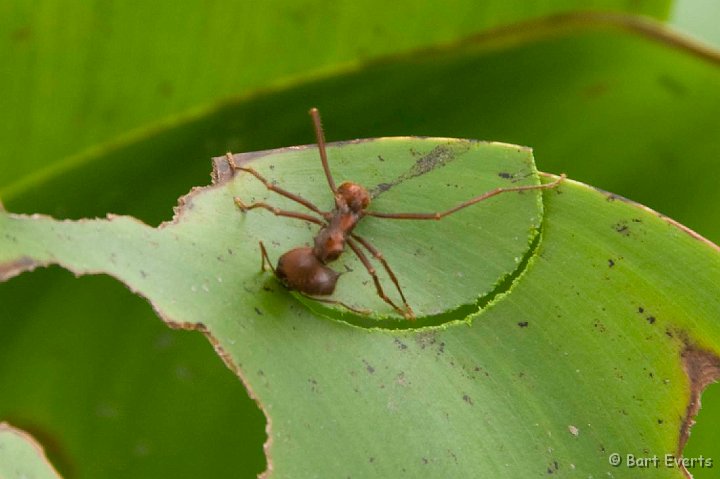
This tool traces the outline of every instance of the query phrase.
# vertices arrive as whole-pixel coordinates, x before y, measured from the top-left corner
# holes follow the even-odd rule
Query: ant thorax
[[[315,239],[313,253],[322,263],[336,260],[344,251],[347,238],[361,218],[363,212],[370,202],[370,196],[366,189],[358,184],[350,182],[344,182],[338,188],[335,196],[336,206],[332,213],[327,225],[322,228]]]
[[[315,238],[313,252],[323,263],[336,260],[344,251],[347,237],[352,231],[360,218],[360,215],[351,211],[346,207],[336,210],[340,212],[332,217],[327,226],[323,227]]]

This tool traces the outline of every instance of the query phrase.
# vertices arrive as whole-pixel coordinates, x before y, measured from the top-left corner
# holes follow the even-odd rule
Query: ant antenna
[[[328,183],[333,195],[337,194],[337,189],[333,178],[329,168],[325,147],[325,139],[319,112],[317,108],[314,107],[309,110],[309,114],[311,115],[314,127],[322,164]]]

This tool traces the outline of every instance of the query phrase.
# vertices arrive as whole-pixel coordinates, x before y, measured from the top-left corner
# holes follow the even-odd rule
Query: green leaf
[[[127,217],[74,222],[3,214],[0,221],[4,235],[0,270],[6,275],[37,265],[55,261],[77,273],[107,272],[147,298],[168,323],[206,330],[230,366],[242,377],[270,419],[268,454],[274,477],[400,475],[521,477],[567,471],[584,476],[611,473],[616,477],[634,477],[634,469],[610,467],[608,454],[678,454],[690,400],[704,384],[692,371],[699,363],[707,377],[717,377],[720,302],[712,290],[720,279],[719,248],[651,211],[581,184],[568,182],[544,194],[545,208],[541,241],[510,288],[465,322],[404,330],[365,329],[315,315],[258,269],[257,236],[273,233],[278,221],[272,214],[239,214],[231,198],[253,186],[242,176],[233,181],[194,192],[185,198],[174,222],[155,230]],[[265,155],[256,161],[287,186],[306,188],[308,194],[320,194],[309,187],[320,174],[303,157],[312,150],[288,151],[286,161]],[[331,149],[332,159],[337,151],[339,178],[351,172],[366,184],[378,173],[367,166],[367,150],[375,142],[359,142]],[[417,158],[397,155],[385,158],[383,170],[404,172]],[[412,226],[439,242],[458,233],[426,231],[426,221]],[[298,244],[309,233],[302,228],[288,232],[287,244]],[[655,470],[655,477],[683,477],[679,468]],[[475,185],[480,178],[465,173],[454,180],[460,185]],[[353,172],[350,168],[364,158],[366,167]],[[475,236],[461,235],[462,241],[474,244]],[[467,264],[485,266],[480,256]],[[493,205],[490,209],[504,208],[504,198]],[[478,206],[469,211],[483,215],[485,208]],[[377,142],[392,149],[392,139]],[[418,140],[406,140],[405,152]],[[489,228],[504,227],[496,220]]]
[[[421,134],[496,139],[534,145],[544,170],[558,171],[639,200],[669,214],[715,240],[720,240],[716,159],[720,154],[720,137],[707,133],[720,113],[717,99],[718,63],[664,31],[654,38],[619,22],[589,22],[580,26],[557,20],[541,33],[524,25],[428,53],[388,58],[384,65],[356,63],[356,71],[290,82],[269,92],[248,95],[221,108],[179,115],[190,107],[181,102],[173,113],[161,101],[114,99],[108,87],[109,104],[99,96],[85,103],[87,113],[67,114],[77,109],[72,100],[90,97],[93,90],[66,78],[84,72],[104,71],[102,78],[119,78],[133,90],[132,99],[160,82],[143,64],[143,76],[131,76],[133,56],[126,55],[122,37],[141,42],[123,23],[66,47],[81,56],[110,39],[111,46],[92,56],[92,69],[67,67],[70,54],[13,44],[2,58],[20,58],[21,63],[5,62],[12,74],[1,76],[9,118],[1,138],[3,171],[19,168],[42,172],[2,189],[0,195],[12,211],[47,212],[60,217],[104,216],[107,211],[132,214],[153,223],[165,220],[175,199],[193,185],[207,182],[207,158],[229,149],[244,151],[308,142],[311,137],[304,113],[312,103],[322,106],[332,139],[393,134]],[[216,457],[237,458],[237,450],[252,451],[255,462],[229,465],[226,470],[261,470],[262,426],[256,409],[229,373],[224,375],[202,339],[178,332],[164,332],[145,304],[108,279],[93,277],[77,281],[55,269],[21,277],[0,287],[0,314],[4,343],[0,364],[3,418],[19,416],[50,431],[60,440],[45,442],[52,459],[62,470],[58,457],[93,457],[97,470],[75,469],[87,477],[108,477],[109,458],[134,466],[133,477],[157,477],[168,469],[146,472],[166,447],[178,474],[198,475],[193,466],[222,477]],[[150,457],[133,455],[133,433],[87,415],[99,402],[84,407],[83,399],[107,387],[129,417],[137,417],[153,447]],[[213,44],[209,51],[225,52],[220,66],[204,63],[206,56],[175,53],[177,71],[211,72],[214,78],[239,56],[228,55],[223,44]],[[118,134],[115,119],[130,118],[129,128],[161,117],[166,120],[62,162],[63,168],[43,169],[71,153]],[[62,43],[52,28],[75,33],[71,12],[66,13],[62,28],[44,23],[30,32],[45,32],[48,48]],[[188,381],[177,391],[173,385],[174,371],[188,369],[210,381]],[[187,435],[213,447],[177,452]],[[174,345],[157,368],[155,343]],[[101,360],[94,345],[111,333],[125,341],[103,341]],[[28,105],[38,126],[21,135],[27,123]],[[168,33],[158,21],[145,25],[163,37]],[[694,431],[717,422],[711,416],[702,416]],[[706,454],[717,441],[711,438],[695,451]],[[60,388],[58,378],[73,377],[72,387]],[[198,418],[193,426],[167,417]],[[197,90],[185,84],[172,98]],[[707,398],[702,414],[712,413],[713,399]],[[233,439],[209,439],[230,429]],[[149,36],[142,49],[154,49],[157,43]],[[173,73],[172,82],[197,77]],[[120,112],[119,117],[97,113],[95,109]],[[3,29],[22,39],[23,30]],[[38,7],[38,19],[53,17]],[[217,403],[197,410],[211,398]],[[77,116],[92,119],[76,125]],[[192,37],[187,29],[175,37]],[[213,429],[202,420],[222,424]],[[198,46],[210,36],[193,39]],[[694,432],[690,445],[701,437]],[[175,456],[190,458],[180,464]]]

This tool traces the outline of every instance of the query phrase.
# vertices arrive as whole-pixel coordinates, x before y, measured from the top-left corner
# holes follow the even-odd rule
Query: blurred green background
[[[274,0],[259,5],[191,0],[186,2],[40,1],[0,3],[0,116],[0,198],[9,212],[46,213],[64,219],[130,213],[153,225],[170,219],[177,198],[194,186],[209,183],[210,156],[313,142],[307,111],[311,105],[322,109],[329,141],[360,137],[419,135],[479,138],[533,146],[539,169],[569,176],[641,202],[720,242],[720,126],[720,4],[712,0],[658,1],[490,1],[413,2]],[[169,330],[154,314],[148,304],[108,277],[75,277],[57,267],[20,276],[0,286],[0,417],[40,439],[54,464],[65,477],[239,477],[253,477],[264,469],[264,418],[243,387],[200,334]],[[710,386],[686,453],[720,458],[720,437],[713,427],[720,418],[720,386]]]

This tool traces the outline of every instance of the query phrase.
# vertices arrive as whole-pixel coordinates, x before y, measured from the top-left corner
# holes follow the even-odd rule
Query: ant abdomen
[[[322,263],[313,253],[313,247],[302,247],[290,250],[279,258],[275,272],[278,279],[290,289],[303,292],[312,295],[329,295],[333,293],[340,274]]]

